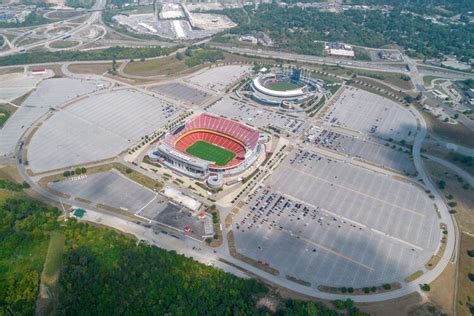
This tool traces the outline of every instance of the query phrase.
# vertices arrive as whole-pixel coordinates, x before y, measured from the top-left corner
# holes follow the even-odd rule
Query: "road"
[[[6,56],[15,54],[19,53],[22,49],[28,50],[33,48],[42,46],[46,44],[50,45],[49,44],[66,36],[72,36],[86,29],[99,19],[101,15],[101,11],[93,11],[87,19],[79,25],[68,31],[57,36],[47,39],[33,43],[11,48],[7,50],[0,52],[0,56]],[[107,1],[105,0],[97,0],[93,7],[93,10],[102,10],[105,6]],[[57,22],[58,25],[62,22]]]
[[[407,74],[406,70],[405,63],[393,62],[381,62],[359,61],[338,58],[330,57],[324,57],[309,55],[304,55],[279,51],[256,49],[232,47],[221,45],[211,44],[211,46],[225,50],[232,53],[236,53],[265,58],[277,58],[291,61],[304,62],[318,64],[338,64],[342,66],[367,70],[401,73]],[[419,72],[421,77],[428,75],[439,76],[451,79],[465,79],[474,78],[474,74],[471,74],[458,71],[448,70],[438,67],[431,67],[432,71],[423,69],[418,71],[417,67],[420,65],[411,60],[409,60],[409,66]],[[416,83],[420,83],[420,80],[416,80]]]

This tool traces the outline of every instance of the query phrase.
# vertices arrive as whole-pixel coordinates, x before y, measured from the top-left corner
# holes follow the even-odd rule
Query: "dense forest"
[[[261,5],[258,10],[247,7],[243,9],[228,9],[223,12],[240,25],[228,32],[232,34],[246,34],[258,31],[264,31],[271,37],[280,48],[291,50],[300,53],[319,55],[323,53],[320,44],[314,41],[340,41],[356,45],[371,47],[380,47],[387,44],[396,44],[405,47],[410,55],[425,58],[439,57],[443,55],[454,54],[460,59],[467,60],[474,57],[474,24],[451,24],[447,25],[435,23],[429,20],[397,8],[387,13],[377,10],[348,10],[341,14],[328,12],[323,12],[313,8],[302,8],[295,6],[286,8],[273,4],[268,5]],[[226,37],[220,36],[218,40],[225,41]]]
[[[444,0],[412,0],[408,1],[392,0],[344,0],[343,4],[370,5],[388,5],[395,8],[407,10],[419,14],[438,14],[442,16],[453,16],[457,14],[464,14],[470,11],[474,11],[474,2],[470,0],[452,0],[448,1]]]
[[[45,63],[67,61],[82,61],[122,59],[138,59],[156,57],[164,55],[168,55],[176,50],[178,47],[143,47],[139,48],[125,47],[114,47],[103,49],[88,51],[69,51],[47,52],[27,52],[23,54],[18,54],[4,57],[0,57],[0,66],[26,64]]]
[[[38,294],[39,280],[45,258],[49,240],[49,233],[58,228],[57,217],[59,213],[58,210],[22,197],[15,197],[17,194],[11,192],[0,190],[3,201],[1,202],[0,215],[0,315],[33,315],[35,301]]]
[[[38,294],[40,280],[51,234],[65,235],[64,249],[59,248],[61,261],[54,305],[58,314],[105,315],[130,314],[181,315],[267,315],[272,314],[264,308],[257,308],[257,301],[269,294],[269,288],[254,279],[242,279],[178,254],[142,244],[137,245],[135,240],[106,228],[97,228],[72,220],[62,224],[58,222],[59,211],[30,199],[20,193],[0,189],[0,279],[0,315],[33,315]],[[276,315],[337,315],[341,312],[348,312],[352,315],[365,315],[356,308],[351,300],[334,302],[339,312],[318,303],[279,299]]]

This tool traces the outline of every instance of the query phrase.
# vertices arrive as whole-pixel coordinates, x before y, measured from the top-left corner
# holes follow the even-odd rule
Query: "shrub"
[[[390,290],[391,289],[391,285],[387,283],[385,284],[383,284],[383,288],[386,290]]]
[[[65,177],[69,177],[71,174],[71,172],[69,171],[64,171],[63,176]]]
[[[438,183],[438,187],[443,190],[443,188],[444,190],[446,186],[446,182],[444,180],[440,180]]]
[[[345,304],[344,301],[338,299],[333,302],[334,306],[338,309],[343,309],[345,308]]]
[[[425,283],[426,284],[421,284],[420,286],[421,290],[425,291],[426,292],[430,291],[431,289],[430,285]]]
[[[128,174],[132,173],[132,169],[128,168],[126,168],[125,172]]]
[[[472,283],[473,281],[474,283],[474,273],[470,273],[469,272],[468,277]]]

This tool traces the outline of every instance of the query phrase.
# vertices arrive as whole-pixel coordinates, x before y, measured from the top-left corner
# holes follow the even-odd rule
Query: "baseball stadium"
[[[224,177],[241,173],[253,164],[259,156],[261,151],[260,144],[261,136],[258,131],[241,123],[207,114],[202,114],[171,131],[157,144],[156,148],[149,152],[148,156],[151,161],[159,161],[171,169],[196,179],[205,179],[211,174],[220,174]]]
[[[300,69],[293,69],[291,74],[283,72],[260,74],[251,81],[250,86],[252,93],[251,95],[254,100],[265,105],[281,107],[285,109],[297,109],[297,106],[315,97],[316,93],[321,90],[321,84],[306,74]]]

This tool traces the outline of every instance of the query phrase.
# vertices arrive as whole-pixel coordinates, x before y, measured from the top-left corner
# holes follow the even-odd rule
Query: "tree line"
[[[138,48],[126,47],[110,47],[110,48],[88,51],[72,51],[44,52],[28,52],[21,54],[17,54],[9,56],[0,57],[0,66],[43,63],[49,63],[69,61],[85,61],[121,59],[141,59],[168,55],[176,50],[178,47],[142,47]]]

